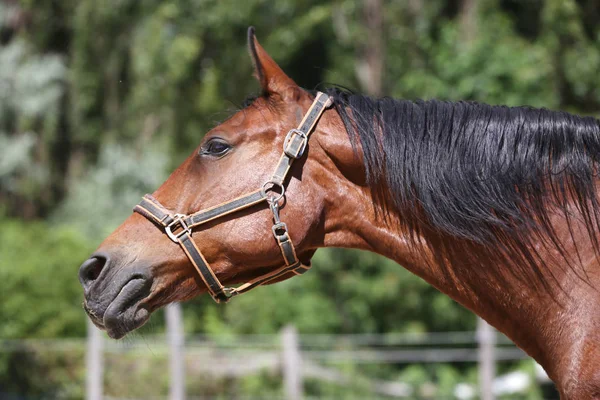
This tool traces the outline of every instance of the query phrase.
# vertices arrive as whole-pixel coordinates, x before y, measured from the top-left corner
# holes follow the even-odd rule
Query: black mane
[[[337,89],[328,89],[328,94],[334,97],[336,107],[353,142],[361,141],[368,181],[379,209],[387,215],[396,214],[401,216],[400,221],[411,233],[425,229],[475,243],[490,245],[500,242],[510,248],[531,244],[534,236],[543,237],[558,246],[555,231],[549,222],[550,214],[557,211],[571,218],[568,204],[574,202],[597,251],[599,205],[596,196],[596,182],[600,150],[600,121],[591,117],[580,117],[568,113],[525,107],[492,106],[473,102],[412,101],[383,98],[377,99]],[[530,258],[529,250],[519,249],[522,258]]]

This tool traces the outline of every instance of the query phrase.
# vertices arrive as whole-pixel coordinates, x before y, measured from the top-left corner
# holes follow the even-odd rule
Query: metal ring
[[[283,185],[269,180],[264,183],[261,188],[261,194],[266,198],[267,202],[272,203],[278,203],[282,200],[285,195],[285,188]],[[267,191],[273,191],[274,187],[278,187],[281,189],[281,193],[278,193],[278,195],[269,197],[267,194]],[[265,187],[270,184],[273,185],[269,188]]]

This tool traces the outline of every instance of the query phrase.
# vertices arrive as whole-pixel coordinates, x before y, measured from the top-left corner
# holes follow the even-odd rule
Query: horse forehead
[[[237,112],[228,120],[223,124],[228,128],[236,130],[241,130],[250,135],[262,134],[267,130],[277,130],[287,117],[278,107],[277,111],[274,106],[266,103],[261,99],[257,99],[253,104]]]

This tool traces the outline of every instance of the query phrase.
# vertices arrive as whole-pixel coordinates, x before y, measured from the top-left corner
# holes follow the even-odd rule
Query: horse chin
[[[123,337],[128,333],[140,327],[147,322],[151,314],[149,310],[142,305],[143,301],[150,293],[151,282],[145,279],[132,279],[122,288],[120,293],[107,308],[103,318],[103,322],[108,335],[115,340]]]
[[[122,288],[114,300],[110,303],[101,317],[94,313],[84,304],[86,310],[92,321],[97,327],[106,331],[109,337],[116,339],[122,338],[127,334],[145,324],[149,319],[151,312],[147,307],[144,301],[150,293],[151,281],[141,278],[134,278],[127,282]]]

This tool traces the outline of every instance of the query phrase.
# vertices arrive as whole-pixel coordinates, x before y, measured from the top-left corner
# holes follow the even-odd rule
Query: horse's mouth
[[[123,337],[128,333],[140,327],[148,321],[151,311],[145,306],[144,301],[150,293],[151,285],[151,281],[143,278],[133,278],[126,283],[114,299],[108,305],[105,310],[101,315],[88,305],[87,300],[84,304],[84,308],[93,323],[99,328],[105,330],[110,337],[114,339],[119,339]]]
[[[129,333],[143,326],[149,319],[153,311],[163,305],[158,299],[172,298],[172,296],[166,296],[159,283],[147,273],[147,268],[132,268],[126,273],[119,273],[114,276],[107,276],[99,275],[85,291],[85,299],[83,307],[94,325],[107,332],[108,336],[114,339],[121,339]],[[193,290],[179,288],[178,297],[180,301],[190,298],[199,293],[198,287],[194,286]],[[309,250],[299,254],[299,258],[305,265],[309,265],[315,250]],[[280,268],[282,264],[274,264],[273,266],[261,269],[266,274]],[[287,279],[295,275],[291,272],[268,283],[268,284]],[[206,291],[203,282],[198,282],[201,293]],[[245,278],[254,279],[257,270]]]

